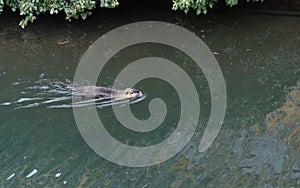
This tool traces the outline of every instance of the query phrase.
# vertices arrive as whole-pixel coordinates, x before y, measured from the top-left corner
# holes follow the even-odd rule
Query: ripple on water
[[[12,179],[15,175],[15,173],[12,173],[9,177],[8,176],[6,180],[8,180]]]
[[[35,175],[38,171],[37,169],[34,169],[24,178],[28,179],[26,178],[30,178]]]
[[[1,103],[0,105],[5,106],[11,106],[15,105],[14,109],[32,108],[37,106],[46,105],[47,108],[65,108],[82,107],[94,105],[99,109],[113,105],[132,104],[142,101],[147,96],[143,95],[138,97],[134,99],[128,100],[130,99],[104,98],[82,98],[78,91],[69,86],[70,84],[63,84],[65,83],[55,81],[55,82],[45,79],[34,82],[41,85],[37,85],[25,87],[26,91],[22,91],[20,95],[32,95],[33,97],[24,96],[17,99],[13,101],[9,101]],[[77,97],[79,101],[75,102],[72,102],[72,96]],[[22,83],[18,82],[18,86]],[[38,95],[40,97],[34,97]]]

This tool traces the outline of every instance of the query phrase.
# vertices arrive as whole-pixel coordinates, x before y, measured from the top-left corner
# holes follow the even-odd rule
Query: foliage
[[[119,4],[118,0],[0,0],[0,13],[2,12],[4,7],[10,8],[13,12],[18,11],[20,15],[24,16],[24,19],[20,21],[19,25],[23,28],[26,26],[29,21],[33,22],[39,14],[49,13],[52,14],[57,14],[60,12],[64,12],[67,20],[71,20],[73,18],[77,19],[80,18],[85,19],[91,14],[91,10],[95,9],[98,6],[108,8],[115,8]],[[204,13],[204,15],[207,11],[207,7],[213,8],[213,5],[219,0],[173,0],[173,10],[182,10],[186,13],[191,9],[195,9],[197,14]],[[227,5],[232,6],[237,4],[239,0],[225,0]],[[247,2],[252,1],[263,1],[261,0],[247,0]]]
[[[29,21],[32,22],[36,19],[36,16],[42,13],[58,14],[60,12],[64,12],[67,20],[71,20],[71,18],[79,18],[86,19],[87,16],[91,14],[91,10],[96,8],[96,4],[100,4],[100,7],[113,8],[119,5],[117,0],[0,0],[0,14],[3,10],[4,5],[9,8],[13,11],[19,11],[19,14],[26,17],[20,21],[19,25],[23,28],[26,26]]]
[[[201,13],[207,14],[207,7],[212,8],[213,8],[214,4],[219,0],[173,0],[173,10],[183,10],[186,14],[191,8],[195,10],[196,10],[196,14],[198,15]],[[238,4],[238,0],[225,0],[227,6],[233,6]],[[262,2],[264,0],[245,0],[248,2],[252,1],[253,2],[260,1]]]

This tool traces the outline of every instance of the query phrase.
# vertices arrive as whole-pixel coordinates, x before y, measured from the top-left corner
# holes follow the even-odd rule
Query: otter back
[[[118,97],[119,93],[117,90],[110,88],[94,86],[84,86],[80,88],[79,88],[81,92],[81,96],[84,97],[104,98],[114,98]]]

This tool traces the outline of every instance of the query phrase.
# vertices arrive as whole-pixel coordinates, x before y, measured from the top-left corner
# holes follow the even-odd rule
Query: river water
[[[185,15],[170,11],[170,7],[154,9],[150,8],[141,9],[121,9],[96,13],[85,22],[75,21],[71,23],[65,22],[61,16],[48,17],[43,16],[23,30],[16,26],[19,18],[8,13],[0,16],[0,104],[0,187],[221,187],[300,187],[300,181],[300,127],[300,17],[246,14],[230,12],[217,12],[204,16]],[[136,168],[117,165],[101,157],[90,148],[80,134],[74,118],[72,108],[49,108],[48,104],[18,108],[36,102],[24,100],[45,97],[39,94],[46,90],[48,98],[62,97],[65,93],[51,93],[49,87],[55,87],[55,81],[72,82],[79,60],[91,44],[102,35],[111,30],[125,24],[146,20],[164,21],[184,27],[199,36],[214,53],[222,70],[225,79],[227,92],[227,107],[223,125],[216,139],[207,151],[200,153],[197,149],[205,128],[205,123],[209,114],[211,100],[208,85],[203,74],[184,55],[169,48],[150,44],[143,46],[134,46],[114,57],[110,66],[105,69],[101,80],[97,84],[109,87],[118,72],[133,56],[138,57],[160,54],[177,62],[198,84],[197,88],[200,92],[201,111],[200,122],[192,139],[183,150],[165,162],[148,167]],[[165,82],[155,79],[146,79],[135,86],[147,94],[146,99],[130,106],[135,116],[140,119],[147,119],[150,115],[148,107],[149,101],[158,97],[163,99],[170,107],[163,126],[148,134],[137,134],[121,126],[115,121],[111,107],[99,109],[98,114],[104,119],[106,129],[115,137],[130,145],[151,145],[161,142],[169,136],[176,127],[179,115],[178,96],[173,88]]]

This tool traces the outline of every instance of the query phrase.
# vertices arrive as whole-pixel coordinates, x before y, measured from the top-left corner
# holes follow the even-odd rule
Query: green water
[[[210,148],[205,153],[199,153],[197,149],[203,133],[210,108],[210,95],[205,77],[184,55],[169,48],[152,44],[145,46],[134,46],[114,57],[99,81],[98,85],[110,86],[114,77],[123,66],[133,58],[158,54],[168,57],[184,68],[197,84],[201,106],[201,121],[191,141],[181,152],[166,162],[149,167],[139,168],[124,167],[111,163],[97,155],[85,142],[81,136],[75,122],[72,109],[50,109],[45,105],[22,109],[15,109],[16,105],[0,106],[0,187],[166,187],[300,187],[299,118],[299,92],[300,58],[300,32],[299,17],[288,17],[234,13],[217,13],[203,17],[186,16],[166,10],[158,10],[154,13],[152,9],[126,12],[122,9],[115,12],[98,13],[84,22],[67,23],[60,17],[43,17],[23,31],[16,26],[18,18],[8,15],[0,16],[0,103],[15,101],[23,97],[37,97],[36,90],[25,89],[37,85],[41,79],[66,81],[72,80],[81,57],[89,46],[101,35],[121,25],[137,21],[154,20],[170,22],[188,29],[197,35],[214,51],[225,78],[227,90],[227,110],[223,126],[218,136]],[[132,145],[151,145],[160,142],[169,136],[176,127],[179,112],[178,96],[172,87],[166,83],[155,79],[146,79],[135,86],[147,94],[147,98],[139,103],[131,105],[134,115],[140,119],[146,119],[150,116],[148,106],[150,100],[157,97],[163,98],[170,109],[162,126],[149,134],[135,134],[118,124],[113,116],[111,108],[98,109],[99,116],[104,117],[106,129],[115,137]],[[280,113],[276,124],[268,124],[267,115],[276,118]],[[35,169],[39,171],[31,177],[25,177]],[[66,40],[67,44],[57,44]]]

